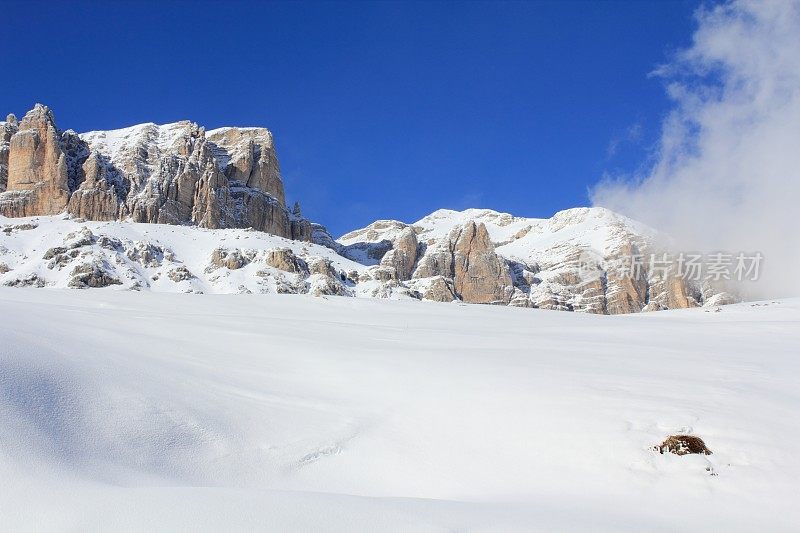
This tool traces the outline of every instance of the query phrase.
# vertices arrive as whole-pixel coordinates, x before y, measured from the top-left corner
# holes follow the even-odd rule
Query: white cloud
[[[690,47],[678,53],[671,62],[654,72],[666,80],[668,94],[675,106],[664,122],[655,162],[644,174],[625,181],[603,180],[592,192],[593,202],[621,212],[671,234],[683,250],[761,251],[764,255],[762,280],[750,289],[755,297],[800,295],[800,0],[778,1],[735,1],[697,11],[697,27]]]
[[[628,143],[636,144],[641,141],[643,130],[642,124],[640,122],[636,122],[628,127],[625,131],[623,135],[615,136],[609,143],[607,149],[607,158],[611,158],[615,156],[622,145]]]

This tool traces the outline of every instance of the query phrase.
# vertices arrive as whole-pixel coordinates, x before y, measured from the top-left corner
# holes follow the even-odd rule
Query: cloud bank
[[[800,0],[775,1],[733,2],[700,9],[696,14],[697,26],[691,45],[653,73],[666,81],[667,92],[674,105],[662,126],[662,134],[652,165],[642,175],[621,179],[605,179],[592,190],[592,203],[616,210],[670,234],[683,251],[763,252],[761,280],[741,289],[749,296],[762,298],[800,295]]]

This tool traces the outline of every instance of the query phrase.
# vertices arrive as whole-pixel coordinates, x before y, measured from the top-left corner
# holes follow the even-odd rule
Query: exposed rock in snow
[[[472,303],[507,303],[513,291],[511,276],[506,262],[496,254],[485,224],[470,221],[462,225],[456,226],[447,237],[429,245],[414,273],[414,278],[444,277],[452,280],[455,295],[464,301]]]
[[[423,299],[440,302],[451,302],[459,299],[456,295],[452,280],[440,275],[427,278],[414,280],[410,284],[414,289],[418,291]]]
[[[394,243],[408,225],[398,221],[388,220],[379,220],[362,229],[351,232],[338,239],[339,246],[338,253],[355,261],[368,265],[379,264],[384,255],[394,247]]]
[[[212,252],[209,270],[213,270],[219,268],[226,268],[230,270],[237,270],[250,263],[253,255],[251,254],[243,254],[239,249],[231,250],[217,249]]]
[[[167,275],[170,280],[177,283],[183,281],[187,281],[195,277],[185,266],[179,266],[169,271]]]
[[[303,293],[365,296],[374,291],[378,282],[370,281],[359,287],[355,284],[368,267],[352,262],[324,247],[245,229],[215,230],[186,226],[87,221],[51,216],[42,216],[22,220],[0,217],[0,261],[4,266],[0,271],[0,285],[69,288],[103,287],[107,290],[138,290],[164,292],[229,293]]]
[[[323,225],[315,223],[311,223],[311,242],[328,248],[341,255],[344,247],[337,242]]]
[[[97,262],[93,262],[76,266],[72,271],[70,280],[68,286],[72,288],[93,288],[106,287],[112,285],[120,285],[123,283],[111,274],[107,265]]]
[[[710,455],[713,453],[707,447],[704,441],[699,437],[691,435],[671,435],[660,445],[655,447],[661,454],[668,453],[679,455],[695,454]]]
[[[31,274],[24,277],[19,277],[8,280],[3,282],[3,285],[9,287],[33,287],[40,288],[45,287],[46,283],[42,278],[35,274]]]
[[[260,190],[270,195],[285,206],[285,196],[277,156],[274,149],[273,138],[271,132],[264,128],[232,128],[228,127],[209,131],[206,136],[210,144],[218,165],[229,180],[235,181],[247,187]]]
[[[308,273],[309,269],[305,262],[296,256],[292,250],[287,248],[279,248],[281,249],[268,250],[265,257],[265,262],[270,266],[279,270],[294,273]]]

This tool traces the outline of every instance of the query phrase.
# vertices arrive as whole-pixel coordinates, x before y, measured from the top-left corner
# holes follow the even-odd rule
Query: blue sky
[[[263,125],[274,131],[289,200],[300,200],[305,214],[337,235],[383,217],[412,222],[437,208],[486,207],[523,216],[549,216],[560,209],[589,204],[587,190],[606,173],[629,173],[646,163],[669,105],[661,80],[647,75],[674,51],[690,43],[697,1],[462,3],[74,2],[4,2],[0,93],[1,111],[22,114],[37,101],[51,106],[61,127],[83,131],[191,119],[209,128],[225,125]]]

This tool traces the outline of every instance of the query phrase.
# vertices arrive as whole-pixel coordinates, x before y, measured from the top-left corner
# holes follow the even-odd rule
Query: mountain
[[[188,224],[209,228],[252,228],[288,238],[307,240],[310,236],[310,223],[287,209],[277,156],[274,149],[272,134],[264,128],[224,128],[207,132],[197,124],[187,121],[164,125],[144,124],[118,130],[78,134],[71,130],[62,131],[57,127],[53,113],[48,107],[38,104],[18,122],[12,114],[0,126],[0,214],[10,217],[57,214],[65,211],[75,216],[93,220],[127,220],[150,223]]]
[[[603,208],[576,208],[559,212],[549,219],[522,218],[490,210],[472,209],[461,211],[439,210],[412,224],[389,220],[378,221],[362,229],[351,232],[334,241],[321,227],[315,225],[312,237],[315,242],[331,247],[343,256],[370,266],[366,275],[400,287],[407,287],[429,300],[495,304],[607,314],[614,314],[730,303],[736,299],[719,284],[696,283],[654,267],[646,259],[659,253],[661,236],[648,227]],[[627,273],[613,267],[632,258],[643,258],[639,269]]]
[[[266,128],[222,128],[208,131],[189,120],[165,125],[145,124],[117,130],[82,133],[58,130],[51,109],[38,103],[19,123],[13,115],[0,124],[0,284],[11,286],[97,288],[186,292],[304,293],[379,298],[410,298],[443,302],[463,302],[610,314],[715,305],[736,300],[719,284],[692,282],[644,262],[629,273],[612,267],[632,258],[655,257],[662,237],[646,226],[602,208],[577,208],[560,212],[548,219],[524,218],[489,210],[437,211],[412,224],[384,219],[335,239],[321,225],[308,222],[297,209],[288,210],[272,135]]]

